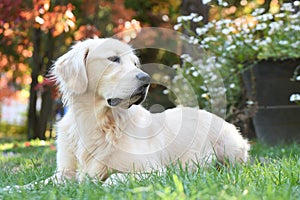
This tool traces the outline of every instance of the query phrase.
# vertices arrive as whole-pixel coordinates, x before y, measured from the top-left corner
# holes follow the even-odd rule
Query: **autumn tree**
[[[123,0],[108,1],[92,0],[78,0],[67,3],[70,1],[46,0],[5,0],[0,2],[0,67],[6,79],[1,78],[0,84],[5,85],[12,84],[13,90],[7,89],[5,94],[14,93],[21,88],[27,87],[30,92],[29,98],[28,121],[28,139],[35,138],[46,139],[45,132],[48,123],[54,115],[54,100],[57,94],[53,85],[53,81],[49,81],[47,77],[54,60],[65,52],[74,41],[97,36],[112,36],[117,27],[133,16],[134,12],[125,8],[123,4]],[[39,104],[38,99],[41,99],[41,103]],[[3,89],[0,94],[4,94]]]
[[[125,24],[130,22],[130,28],[140,27],[139,21],[131,21],[132,17],[137,14],[132,10],[124,7],[124,0],[105,1],[95,0],[78,0],[68,3],[68,1],[48,0],[6,0],[0,2],[0,64],[2,75],[6,77],[1,79],[0,84],[5,85],[4,89],[0,88],[2,97],[12,95],[22,88],[27,88],[29,92],[28,127],[28,139],[36,138],[45,139],[45,132],[49,121],[54,116],[54,100],[57,94],[53,86],[53,81],[49,81],[47,77],[54,60],[65,52],[74,41],[97,36],[101,36],[106,37],[129,28]]]

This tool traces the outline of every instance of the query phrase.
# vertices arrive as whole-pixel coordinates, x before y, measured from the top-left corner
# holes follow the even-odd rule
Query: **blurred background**
[[[259,46],[255,49],[248,40],[256,34],[261,38],[266,39],[266,35],[272,35],[271,31],[266,34],[259,29],[258,21],[269,13],[274,18],[264,19],[266,24],[278,21],[280,27],[285,25],[279,23],[279,15],[281,11],[297,18],[296,14],[299,10],[299,1],[261,0],[230,0],[226,1],[192,0],[149,0],[145,1],[129,0],[77,0],[71,1],[59,0],[0,0],[0,138],[48,139],[55,136],[55,129],[53,125],[66,113],[54,82],[46,78],[54,61],[67,50],[76,41],[97,37],[110,37],[118,34],[119,38],[125,42],[129,42],[134,39],[141,29],[145,27],[160,27],[180,31],[189,36],[189,43],[199,45],[208,53],[218,58],[216,65],[220,68],[226,89],[228,107],[226,113],[227,119],[240,127],[244,135],[250,138],[256,137],[252,119],[256,112],[258,103],[256,98],[250,98],[242,78],[243,68],[257,58],[264,60],[279,58],[283,58],[281,54],[268,55],[264,52],[262,56],[258,52],[266,47]],[[195,72],[195,65],[186,62],[179,56],[157,49],[142,49],[138,53],[142,63],[162,63],[175,69],[184,69],[184,73],[180,70],[170,78],[177,76],[183,76],[190,80],[197,93],[200,108],[210,110],[210,95],[205,88],[205,78],[198,76]],[[149,108],[154,104],[162,105],[164,109],[174,107],[174,95],[161,85],[151,84],[150,94],[144,105]],[[242,45],[248,43],[247,47],[252,46],[248,52],[244,52],[232,44],[227,44],[226,41],[237,41],[236,34]],[[241,58],[233,63],[229,61],[224,53],[224,48],[228,53],[232,49],[235,58],[245,55],[248,63]],[[218,27],[221,23],[223,27],[221,32],[223,39],[217,35],[219,43],[215,44],[210,43],[213,34],[218,34]],[[298,44],[285,58],[299,59]],[[299,39],[299,30],[297,24],[293,24],[297,34],[293,34],[293,41]],[[286,97],[288,102],[297,102],[297,91],[294,91],[294,100]],[[153,34],[145,41],[150,42],[161,35]],[[291,7],[282,9],[283,4],[288,2]],[[217,48],[216,44],[220,46],[220,52],[213,51]],[[294,75],[294,67],[290,74],[290,79]],[[247,37],[241,38],[240,35],[245,32]],[[232,23],[234,21],[234,29],[229,29]],[[282,38],[280,45],[286,45]],[[223,43],[228,46],[221,49]],[[239,51],[235,56],[234,49]],[[226,18],[233,21],[226,22]],[[264,40],[259,40],[262,45]],[[279,32],[274,28],[274,32]],[[204,45],[203,41],[208,41]],[[293,78],[298,78],[297,74]],[[238,29],[239,24],[242,28]]]

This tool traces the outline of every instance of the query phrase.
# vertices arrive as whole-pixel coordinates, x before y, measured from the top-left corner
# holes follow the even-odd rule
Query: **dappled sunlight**
[[[141,31],[141,26],[140,22],[134,19],[130,20],[132,21],[125,21],[124,23],[120,23],[118,26],[115,31],[119,33],[120,34],[117,34],[118,37],[125,42],[128,43],[132,40],[136,38],[138,33]]]
[[[14,142],[8,142],[0,143],[0,151],[10,151],[16,148],[21,148],[38,147],[49,147],[49,149],[55,151],[56,149],[54,142],[54,140],[47,141],[36,139],[37,140],[33,140],[21,142],[16,141]]]

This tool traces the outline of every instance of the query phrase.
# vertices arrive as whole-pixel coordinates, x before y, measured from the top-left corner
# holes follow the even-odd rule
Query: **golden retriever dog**
[[[115,39],[109,38],[105,39],[90,39],[77,43],[65,54],[60,57],[55,63],[52,70],[53,76],[57,81],[65,104],[68,108],[67,113],[57,125],[57,171],[55,175],[59,180],[74,178],[81,180],[85,175],[102,180],[107,179],[111,171],[120,173],[149,172],[153,170],[161,170],[165,166],[179,161],[182,165],[192,168],[196,164],[202,166],[210,162],[215,158],[224,163],[246,162],[248,157],[249,144],[240,134],[236,127],[213,114],[202,110],[184,107],[169,109],[161,113],[152,114],[140,105],[146,97],[151,80],[150,76],[139,68],[139,61],[133,50],[129,45]]]

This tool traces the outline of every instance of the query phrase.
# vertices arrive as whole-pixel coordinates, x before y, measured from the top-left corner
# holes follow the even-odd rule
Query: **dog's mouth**
[[[117,106],[126,107],[124,108],[129,108],[133,105],[137,105],[141,104],[144,100],[146,96],[148,90],[149,84],[146,84],[139,87],[135,90],[133,92],[129,98],[121,99],[123,98],[111,98],[107,99],[107,101],[108,105],[113,107]]]

